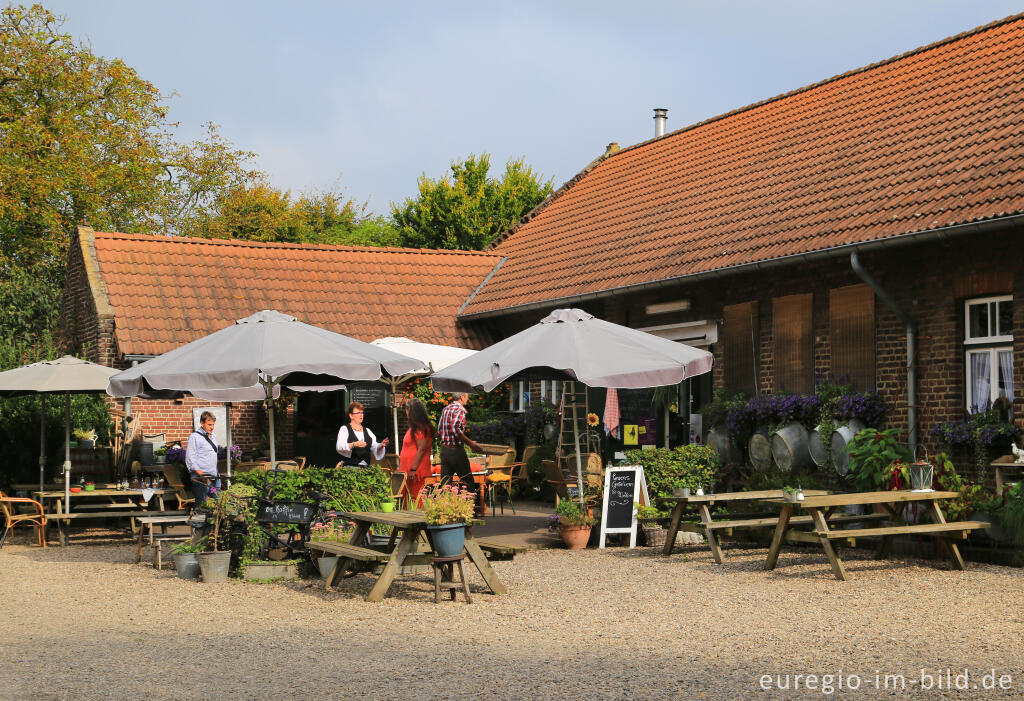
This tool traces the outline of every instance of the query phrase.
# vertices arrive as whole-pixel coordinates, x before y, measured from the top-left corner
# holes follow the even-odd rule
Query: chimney
[[[667,120],[667,116],[668,108],[654,108],[655,134],[655,138],[663,136],[665,133],[665,128]]]

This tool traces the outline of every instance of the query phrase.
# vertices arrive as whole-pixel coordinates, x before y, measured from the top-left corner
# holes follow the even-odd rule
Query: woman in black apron
[[[372,459],[381,460],[389,442],[387,438],[378,443],[372,431],[363,426],[364,408],[360,402],[352,402],[348,408],[349,421],[340,428],[336,444],[336,450],[342,458],[342,464],[346,466],[357,466],[364,467],[369,465]]]

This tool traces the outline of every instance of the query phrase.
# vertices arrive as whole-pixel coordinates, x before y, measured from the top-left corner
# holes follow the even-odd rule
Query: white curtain
[[[1013,352],[1008,350],[998,352],[998,358],[1000,370],[1000,376],[1002,381],[1002,385],[1005,389],[1006,397],[1010,402],[1014,402],[1013,364]]]
[[[972,409],[982,410],[990,403],[990,353],[972,353],[970,356],[972,392]]]

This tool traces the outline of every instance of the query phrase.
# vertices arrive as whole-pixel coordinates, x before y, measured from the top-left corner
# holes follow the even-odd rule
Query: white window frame
[[[989,406],[1000,396],[1000,384],[1001,374],[999,360],[1000,351],[1013,353],[1013,334],[998,334],[998,304],[1002,302],[1013,302],[1011,294],[971,299],[964,302],[964,370],[966,410],[970,411],[975,406],[982,408]],[[972,365],[971,360],[972,356],[989,354],[989,396],[984,398],[972,396],[974,391],[971,370]],[[989,335],[970,337],[971,328],[970,315],[971,309],[980,305],[990,305],[989,318]],[[1015,386],[1014,394],[1020,391]]]
[[[551,381],[541,380],[541,399],[545,400],[554,405],[558,406],[561,393],[562,381],[554,380]]]
[[[530,403],[530,395],[528,382],[523,380],[510,383],[509,402],[509,411],[516,413],[521,413],[526,411]]]

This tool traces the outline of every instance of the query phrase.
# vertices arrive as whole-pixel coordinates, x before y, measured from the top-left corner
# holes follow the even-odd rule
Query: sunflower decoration
[[[599,418],[596,413],[591,412],[587,414],[587,421],[588,425],[592,427],[596,427],[599,423]]]

